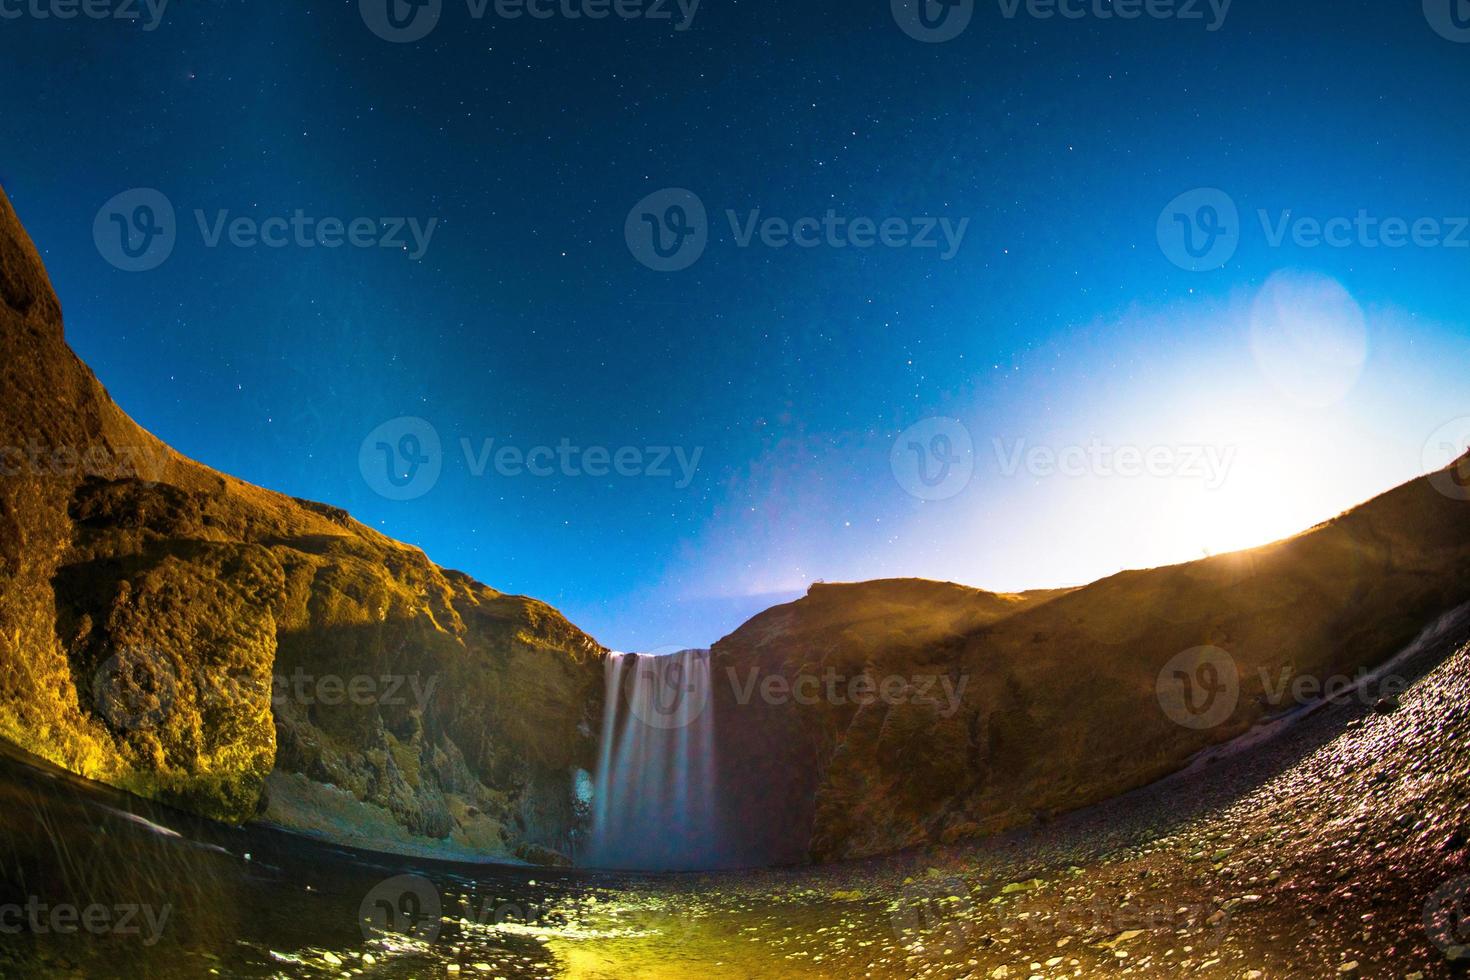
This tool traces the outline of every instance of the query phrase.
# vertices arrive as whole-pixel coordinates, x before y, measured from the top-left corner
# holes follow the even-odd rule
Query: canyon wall
[[[594,767],[604,649],[545,603],[500,593],[352,520],[345,511],[257,488],[181,457],[126,416],[65,343],[58,298],[8,199],[0,192],[0,736],[75,772],[227,822],[258,818],[346,843],[419,852],[564,861],[585,835],[587,811],[576,784]]]

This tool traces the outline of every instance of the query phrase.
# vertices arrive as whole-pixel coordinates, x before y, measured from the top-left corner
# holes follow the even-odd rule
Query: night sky
[[[332,504],[501,590],[542,597],[615,649],[703,646],[813,581],[919,575],[1003,590],[1080,583],[1126,568],[1180,561],[1293,533],[1428,469],[1467,404],[1470,278],[1470,119],[1470,33],[1431,2],[1235,0],[1222,24],[1203,0],[1199,19],[1100,18],[1119,4],[1076,4],[1083,18],[1038,18],[989,0],[953,40],[929,44],[906,35],[887,0],[703,0],[690,22],[671,1],[668,20],[473,17],[463,0],[447,0],[426,38],[391,44],[370,30],[373,3],[172,2],[157,21],[37,18],[34,0],[0,0],[0,179],[44,254],[66,311],[69,340],[128,412],[182,452],[255,483]],[[421,255],[408,227],[385,246],[327,248],[287,231],[283,248],[209,241],[220,220],[290,218],[367,220],[376,244],[398,217],[432,230]],[[156,189],[177,214],[172,251],[156,268],[127,272],[119,229],[152,227],[125,191]],[[1336,243],[1313,245],[1310,226],[1271,240],[1285,218],[1433,221],[1400,248],[1360,221]],[[1082,471],[1054,472],[1031,448],[1074,460],[1087,445],[1161,452],[1156,471],[1130,476],[1092,456]],[[935,248],[834,239],[814,230],[828,212],[913,238],[933,219]],[[496,465],[494,451],[563,444],[593,452],[539,476]],[[673,272],[638,232],[687,226],[709,239],[690,267]],[[761,218],[813,219],[814,248],[737,239],[757,208]],[[953,255],[939,229],[964,230]]]

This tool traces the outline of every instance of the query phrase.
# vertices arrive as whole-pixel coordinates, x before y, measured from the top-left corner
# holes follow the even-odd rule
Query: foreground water
[[[540,977],[781,976],[792,973],[792,961],[774,945],[751,942],[751,932],[790,930],[817,936],[845,921],[848,929],[869,932],[887,928],[878,911],[856,917],[845,903],[815,901],[801,890],[751,901],[720,892],[713,879],[571,872],[528,867],[427,862],[336,847],[263,827],[223,827],[81,780],[5,745],[0,756],[0,976],[157,977],[441,976]],[[737,887],[741,876],[726,876],[722,884]],[[727,961],[739,949],[739,966]]]
[[[1470,963],[1470,653],[1461,623],[1397,666],[1410,685],[1400,704],[1381,711],[1372,692],[1316,711],[1267,742],[1088,811],[996,839],[830,868],[701,875],[641,875],[439,863],[351,851],[260,827],[226,829],[72,777],[10,749],[0,750],[0,977],[445,977],[712,978],[818,977],[1047,978],[1109,976],[1240,978],[1453,975]]]

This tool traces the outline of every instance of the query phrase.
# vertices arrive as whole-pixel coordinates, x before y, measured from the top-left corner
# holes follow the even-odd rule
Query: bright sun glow
[[[1332,515],[1323,511],[1321,488],[1313,485],[1287,467],[1237,465],[1229,480],[1219,489],[1175,494],[1176,508],[1167,521],[1177,534],[1182,558],[1220,554],[1253,547],[1291,536]]]

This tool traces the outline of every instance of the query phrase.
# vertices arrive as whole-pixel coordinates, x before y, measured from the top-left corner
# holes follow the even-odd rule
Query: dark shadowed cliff
[[[77,773],[227,821],[254,817],[362,845],[560,860],[584,831],[585,807],[576,797],[577,771],[591,769],[602,690],[602,648],[543,602],[501,594],[357,523],[339,509],[267,492],[182,458],[120,411],[64,341],[60,308],[38,255],[0,192],[0,735]]]

